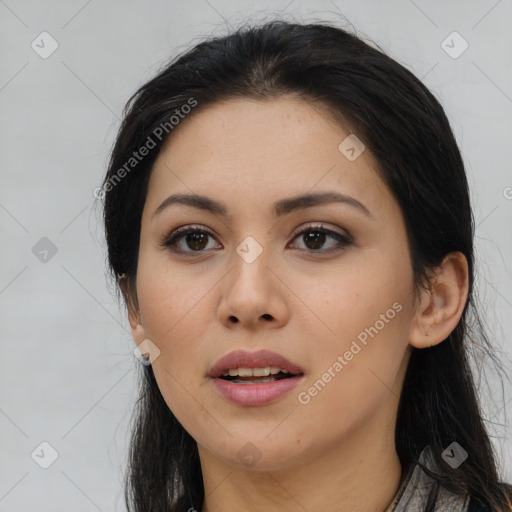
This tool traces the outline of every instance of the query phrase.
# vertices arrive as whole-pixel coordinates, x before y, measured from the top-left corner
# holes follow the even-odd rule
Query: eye
[[[195,252],[199,253],[208,247],[208,237],[214,237],[211,233],[203,228],[191,225],[178,228],[172,232],[168,238],[163,241],[161,245],[168,248],[177,253],[188,253]],[[183,249],[183,245],[184,245],[192,250]],[[180,245],[181,242],[185,242]]]
[[[294,235],[294,240],[302,236],[303,243],[306,246],[304,250],[311,252],[331,253],[339,251],[350,245],[352,242],[351,237],[326,228],[321,224],[317,225],[311,225],[304,228]],[[321,248],[329,238],[333,239],[335,242],[331,247],[320,251]]]
[[[307,226],[294,235],[293,240],[302,236],[303,242],[306,246],[303,250],[310,252],[330,253],[339,251],[352,243],[351,237],[326,228],[321,224]],[[200,253],[205,251],[208,247],[208,237],[214,238],[211,232],[199,226],[187,225],[176,229],[165,239],[161,243],[162,246],[167,248],[176,253]],[[332,246],[324,250],[320,250],[330,237],[335,242]]]

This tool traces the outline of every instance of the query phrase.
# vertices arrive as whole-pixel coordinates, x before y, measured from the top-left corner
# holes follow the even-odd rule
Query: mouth
[[[303,368],[279,354],[268,350],[261,350],[254,352],[250,352],[240,349],[231,352],[219,359],[210,369],[208,375],[213,378],[219,378],[229,381],[239,381],[239,383],[262,382],[273,382],[277,380],[293,377],[304,373]]]
[[[277,401],[303,381],[305,377],[303,368],[283,356],[267,350],[261,350],[257,352],[249,352],[242,350],[236,350],[221,358],[211,369],[208,374],[221,394],[225,398],[238,405],[249,406],[265,405]]]

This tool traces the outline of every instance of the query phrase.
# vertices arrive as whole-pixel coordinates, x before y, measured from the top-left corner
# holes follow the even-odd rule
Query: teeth
[[[272,382],[276,381],[276,377],[264,377],[257,381],[245,381],[236,379],[230,382],[236,383],[234,384],[254,385],[255,384]]]
[[[225,371],[221,376],[232,376],[249,377],[253,376],[258,377],[263,377],[267,376],[271,374],[274,375],[280,372],[289,373],[287,370],[276,367],[271,366],[267,366],[262,368],[252,368],[242,367],[230,369]]]
[[[252,370],[248,369],[247,369],[250,373],[249,372],[249,377],[252,373],[252,376],[259,377],[263,377],[268,376],[271,372],[271,368],[269,367],[265,367],[261,368],[253,368]],[[241,377],[244,374],[240,374]]]

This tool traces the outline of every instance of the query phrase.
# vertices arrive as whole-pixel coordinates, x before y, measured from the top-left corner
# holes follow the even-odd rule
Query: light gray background
[[[244,19],[264,19],[282,11],[299,20],[331,19],[343,23],[342,12],[361,34],[369,38],[420,77],[444,104],[467,165],[477,226],[478,291],[492,339],[509,372],[512,347],[512,228],[512,176],[510,170],[510,147],[512,104],[512,0],[453,1],[399,0],[377,1],[259,1],[235,0],[123,1],[0,1],[1,64],[0,103],[2,115],[0,213],[1,238],[0,307],[3,355],[0,364],[0,511],[125,511],[121,486],[126,454],[126,435],[135,397],[137,359],[124,315],[106,284],[100,211],[93,195],[102,177],[123,106],[131,93],[151,77],[167,58],[213,32],[220,33]],[[503,467],[502,479],[512,482],[512,418],[507,429],[501,426],[512,410],[510,382],[505,381],[503,390],[493,378],[481,394],[486,405],[491,394],[499,403],[488,407],[489,427]],[[48,59],[42,59],[30,46],[43,30],[51,34],[60,46]],[[470,44],[467,50],[456,59],[448,55],[440,44],[455,30]],[[48,469],[42,469],[30,455],[45,440],[60,454]],[[58,251],[44,263],[31,250],[42,237],[49,237]],[[44,446],[38,461],[50,455]]]

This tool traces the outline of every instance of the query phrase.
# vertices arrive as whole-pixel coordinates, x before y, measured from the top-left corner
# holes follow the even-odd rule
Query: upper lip
[[[250,368],[260,368],[268,366],[278,367],[287,371],[292,374],[301,374],[305,371],[297,364],[290,361],[283,356],[268,350],[262,350],[250,352],[240,349],[229,353],[218,360],[209,371],[209,376],[214,378],[219,377],[227,370],[241,367]]]

